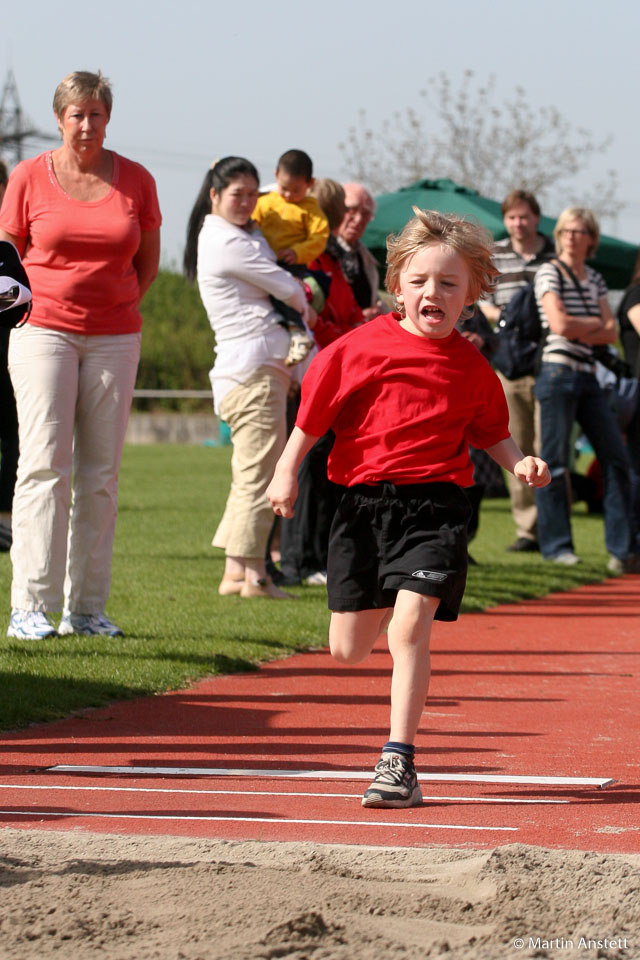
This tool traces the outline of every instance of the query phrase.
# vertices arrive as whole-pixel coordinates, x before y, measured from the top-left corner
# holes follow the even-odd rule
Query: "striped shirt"
[[[510,238],[498,241],[494,245],[492,255],[493,262],[500,272],[500,276],[496,280],[495,288],[485,301],[501,308],[506,305],[520,288],[529,283],[533,283],[534,277],[541,265],[554,256],[554,246],[550,239],[538,234],[545,242],[542,248],[534,257],[527,259],[515,251]]]
[[[545,314],[542,302],[544,294],[551,291],[557,294],[561,299],[568,315],[577,317],[600,316],[600,299],[607,296],[607,287],[600,273],[585,265],[586,279],[580,282],[581,294],[577,289],[572,279],[564,273],[561,281],[556,268],[550,264],[541,266],[535,277],[534,288],[543,328],[549,330],[548,319]],[[549,331],[542,353],[542,361],[565,364],[575,370],[594,372],[594,363],[592,347],[577,340],[571,340]]]

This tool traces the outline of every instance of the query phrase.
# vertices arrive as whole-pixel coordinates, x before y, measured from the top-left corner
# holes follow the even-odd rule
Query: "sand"
[[[0,830],[0,956],[5,960],[58,957],[67,960],[227,960],[273,960],[415,960],[438,956],[458,960],[528,957],[640,958],[640,857],[551,850],[521,845],[502,846],[492,851],[336,846],[105,835],[10,829]]]

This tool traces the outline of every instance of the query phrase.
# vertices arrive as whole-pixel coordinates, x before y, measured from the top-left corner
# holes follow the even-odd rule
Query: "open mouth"
[[[424,306],[421,310],[421,316],[430,321],[438,321],[443,319],[445,314],[441,309],[433,306]]]

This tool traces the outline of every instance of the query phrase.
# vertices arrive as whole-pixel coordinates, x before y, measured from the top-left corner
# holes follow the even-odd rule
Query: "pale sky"
[[[455,85],[469,68],[482,80],[495,73],[498,97],[508,98],[519,84],[533,107],[555,105],[574,126],[588,128],[597,140],[612,134],[613,146],[579,178],[587,191],[610,167],[619,173],[619,197],[627,203],[615,231],[605,224],[605,231],[636,243],[640,242],[640,189],[637,172],[640,136],[635,99],[638,89],[637,51],[640,32],[640,6],[619,0],[535,0],[495,0],[489,5],[470,0],[449,3],[418,0],[395,3],[325,0],[318,4],[248,0],[238,3],[154,0],[111,0],[106,4],[35,0],[4,13],[0,47],[0,85],[4,86],[8,69],[13,69],[23,111],[37,129],[56,134],[51,105],[56,84],[72,69],[100,70],[113,81],[114,107],[106,145],[146,166],[156,178],[163,216],[163,265],[181,261],[187,217],[210,161],[228,154],[245,155],[257,165],[264,183],[271,180],[278,155],[294,146],[311,154],[317,175],[349,179],[339,147],[363,107],[375,128],[396,110],[421,106],[419,92],[433,75],[445,70]],[[46,150],[44,142],[29,141],[26,156]]]

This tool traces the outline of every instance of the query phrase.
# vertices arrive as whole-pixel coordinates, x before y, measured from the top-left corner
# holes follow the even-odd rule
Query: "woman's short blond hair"
[[[99,71],[95,73],[84,71],[76,71],[67,75],[58,85],[55,92],[53,102],[53,109],[57,118],[62,119],[65,109],[72,103],[82,103],[88,100],[100,100],[106,109],[108,117],[111,117],[112,103],[112,91],[110,81]]]
[[[345,193],[344,187],[337,181],[327,178],[320,178],[315,180],[310,192],[316,199],[327,219],[332,232],[338,229],[344,218],[346,210]]]
[[[387,239],[387,258],[386,287],[391,294],[399,291],[399,278],[408,260],[422,248],[434,245],[446,245],[456,251],[465,261],[469,274],[469,299],[475,301],[492,290],[493,283],[499,272],[492,261],[493,237],[482,225],[452,214],[444,215],[432,210],[422,210],[414,205],[413,210],[415,215],[407,224],[399,235],[390,235]]]
[[[568,207],[559,216],[553,231],[556,252],[559,256],[562,253],[561,232],[568,221],[578,219],[582,220],[592,239],[587,255],[588,258],[594,255],[598,247],[600,239],[600,230],[599,223],[593,211],[587,208],[577,207]]]

